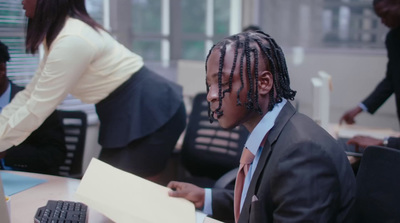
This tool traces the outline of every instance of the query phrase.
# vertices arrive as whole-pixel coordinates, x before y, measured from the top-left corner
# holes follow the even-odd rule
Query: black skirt
[[[183,102],[182,87],[157,74],[143,66],[140,70],[133,74],[132,77],[125,82],[104,99],[95,105],[96,111],[100,120],[99,143],[102,147],[111,148],[122,147],[127,145],[132,141],[146,136],[154,132],[169,121],[174,115]]]

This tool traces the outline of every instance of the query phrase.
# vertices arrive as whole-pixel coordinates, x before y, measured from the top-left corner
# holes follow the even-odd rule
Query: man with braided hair
[[[294,99],[296,92],[290,88],[290,81],[283,52],[274,39],[261,31],[250,31],[227,37],[212,47],[206,61],[206,86],[210,112],[210,120],[216,119],[222,127],[230,129],[243,124],[250,133],[243,150],[242,159],[249,154],[254,158],[245,171],[244,182],[239,180],[239,176],[243,176],[239,170],[234,190],[218,189],[204,189],[188,183],[172,181],[167,186],[173,189],[168,194],[173,197],[182,197],[194,203],[196,207],[215,218],[226,222],[233,221],[242,223],[247,222],[259,223],[268,222],[351,222],[353,218],[353,209],[355,193],[355,178],[344,151],[328,133],[308,117],[297,112],[289,101]]]

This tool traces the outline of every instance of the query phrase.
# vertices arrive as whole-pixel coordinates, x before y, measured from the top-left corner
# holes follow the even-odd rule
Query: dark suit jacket
[[[35,172],[50,174],[57,174],[59,165],[64,161],[66,151],[64,134],[61,121],[58,116],[58,111],[55,111],[48,117],[40,127],[36,130],[22,143],[7,150],[5,158],[5,162],[6,166],[9,166],[16,170]],[[24,89],[24,88],[11,83],[11,99],[20,91]]]
[[[368,113],[374,114],[385,101],[394,93],[395,97],[398,119],[400,122],[400,28],[397,28],[390,31],[387,35],[385,42],[388,54],[388,61],[386,74],[384,79],[378,84],[373,92],[362,102],[368,109]]]
[[[388,142],[387,148],[388,147],[396,149],[400,149],[400,138],[398,137],[389,137]]]
[[[355,178],[347,157],[338,143],[324,130],[308,117],[297,112],[291,104],[287,103],[278,116],[274,126],[270,131],[250,184],[239,220],[240,223],[249,222],[255,223],[278,222],[319,222],[323,223],[336,222],[351,222],[353,217],[353,208],[355,196]],[[233,191],[212,189],[212,195],[213,217],[225,221],[233,218]]]

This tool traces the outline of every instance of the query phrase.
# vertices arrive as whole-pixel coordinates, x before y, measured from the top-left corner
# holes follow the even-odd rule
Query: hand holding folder
[[[93,158],[88,167],[77,190],[76,195],[77,199],[116,222],[121,223],[127,222],[150,223],[170,222],[179,223],[196,223],[195,207],[192,203],[184,199],[171,197],[167,194],[170,189],[113,167],[103,162]]]

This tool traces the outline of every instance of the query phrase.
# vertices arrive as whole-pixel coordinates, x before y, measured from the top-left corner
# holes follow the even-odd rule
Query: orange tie
[[[241,156],[239,169],[237,175],[234,191],[234,210],[235,222],[237,222],[239,218],[240,212],[240,207],[242,192],[244,184],[245,179],[248,172],[251,164],[253,161],[255,156],[246,148],[244,148]]]

